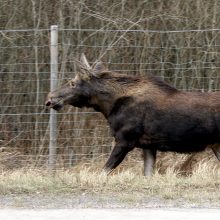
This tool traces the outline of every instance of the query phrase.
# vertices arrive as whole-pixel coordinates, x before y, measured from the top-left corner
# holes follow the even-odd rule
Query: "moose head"
[[[108,76],[111,72],[106,68],[104,64],[100,61],[95,62],[94,64],[90,66],[84,54],[82,54],[80,61],[76,63],[79,69],[75,75],[75,77],[69,81],[64,85],[56,90],[49,93],[46,103],[46,106],[52,108],[56,110],[60,110],[65,105],[70,105],[81,108],[82,107],[92,107],[98,111],[104,112],[102,113],[106,115],[109,109],[110,100],[113,101],[115,92],[113,91],[115,86],[110,86],[109,78]]]

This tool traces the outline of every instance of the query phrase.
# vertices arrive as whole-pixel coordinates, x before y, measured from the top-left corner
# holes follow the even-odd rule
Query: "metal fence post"
[[[50,79],[50,90],[52,91],[56,89],[57,88],[58,68],[58,26],[56,25],[52,25],[50,30],[51,30],[50,34],[51,32],[50,38],[51,36],[50,43]],[[49,124],[50,128],[50,133],[49,152],[49,168],[53,170],[55,169],[56,165],[56,160],[57,140],[57,114],[55,110],[51,109],[50,112],[50,120]]]

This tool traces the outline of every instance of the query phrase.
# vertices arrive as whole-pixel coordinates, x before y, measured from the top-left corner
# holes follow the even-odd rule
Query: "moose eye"
[[[70,81],[70,84],[72,88],[76,87],[76,83],[74,81]]]

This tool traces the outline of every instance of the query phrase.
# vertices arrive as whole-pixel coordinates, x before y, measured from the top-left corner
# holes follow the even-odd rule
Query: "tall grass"
[[[220,182],[220,173],[219,169],[214,169],[206,164],[200,164],[199,168],[193,171],[192,175],[188,176],[182,176],[177,172],[172,169],[167,170],[165,174],[161,175],[157,170],[152,177],[143,177],[141,173],[133,172],[140,168],[134,167],[129,169],[123,169],[119,172],[114,173],[110,176],[106,176],[98,172],[99,167],[95,166],[90,166],[90,168],[81,166],[75,167],[74,169],[60,170],[53,174],[45,170],[30,169],[22,169],[11,171],[1,172],[0,177],[0,195],[19,194],[38,194],[46,196],[47,195],[71,194],[75,198],[83,194],[87,195],[88,197],[92,196],[94,200],[98,200],[119,201],[119,203],[128,204],[143,204],[148,203],[152,200],[154,201],[158,199],[164,201],[163,203],[168,205],[167,201],[176,201],[175,205],[178,206],[176,203],[181,202],[181,204],[193,204],[196,206],[204,205],[210,207],[219,207],[220,198],[219,194]]]

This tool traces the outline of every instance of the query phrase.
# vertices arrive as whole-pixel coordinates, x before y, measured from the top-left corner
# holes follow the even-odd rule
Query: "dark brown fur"
[[[76,77],[63,87],[49,94],[46,105],[58,110],[65,104],[69,104],[78,107],[91,107],[98,111],[103,113],[109,124],[116,142],[115,146],[104,168],[108,173],[121,163],[128,152],[137,147],[147,150],[150,154],[153,162],[146,169],[150,170],[153,165],[156,155],[156,150],[165,151],[173,151],[183,153],[202,151],[209,145],[220,144],[220,92],[209,93],[191,92],[182,92],[155,77],[151,76],[142,77],[138,76],[129,76],[108,71],[101,63],[97,63],[92,69],[85,60],[84,68],[76,76]],[[220,151],[219,147],[214,147],[213,150],[220,161]]]

